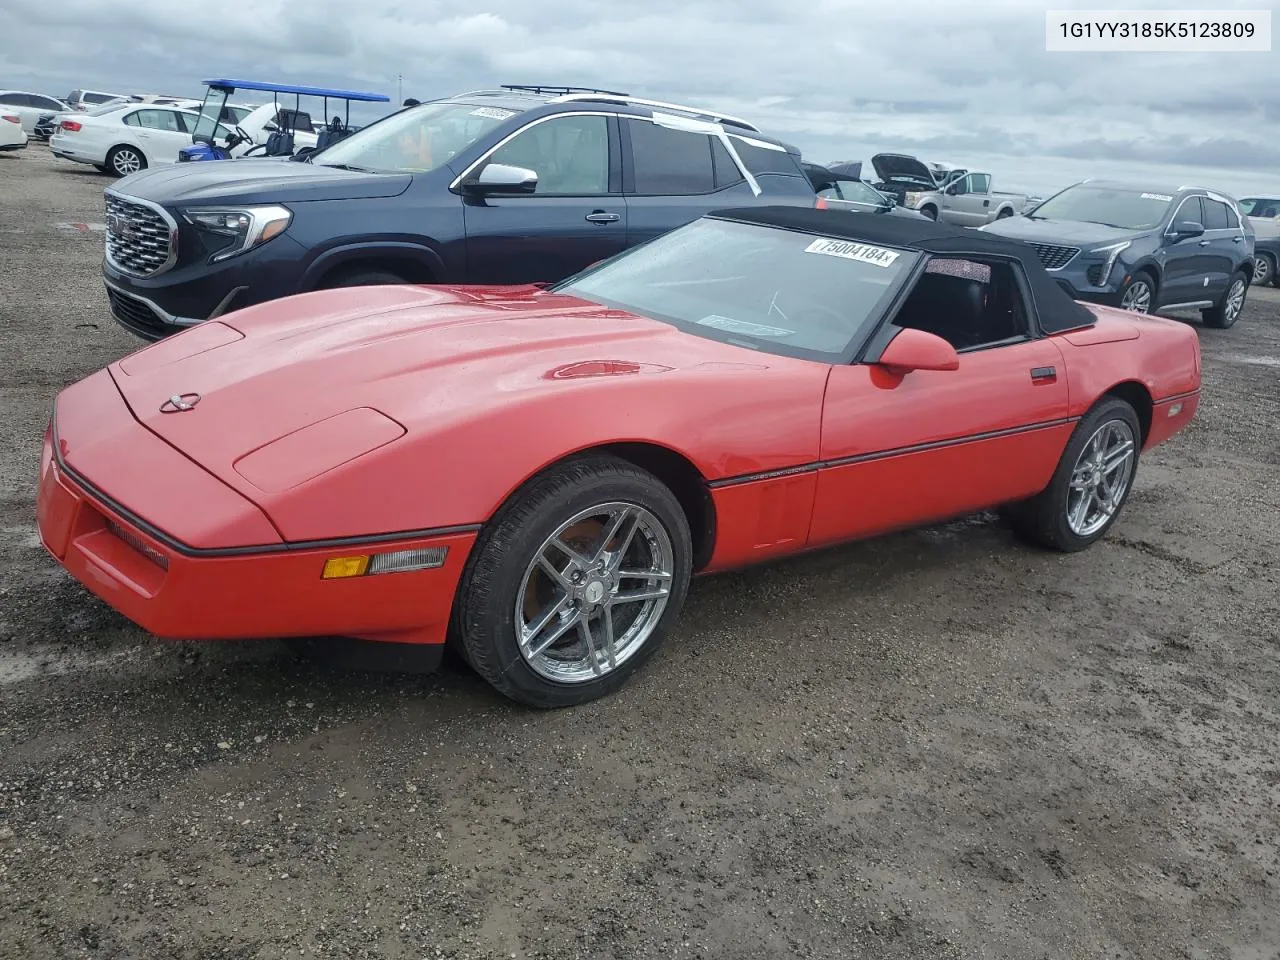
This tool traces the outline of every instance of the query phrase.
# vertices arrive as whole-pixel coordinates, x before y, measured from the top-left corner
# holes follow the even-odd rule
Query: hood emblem
[[[194,408],[201,398],[199,393],[187,393],[172,396],[162,403],[159,408],[160,413],[172,413],[188,411]]]

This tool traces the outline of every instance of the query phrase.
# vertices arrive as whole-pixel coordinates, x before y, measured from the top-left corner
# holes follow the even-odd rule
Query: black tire
[[[403,284],[407,282],[402,276],[388,270],[370,268],[340,272],[326,278],[321,287],[328,289],[377,285],[386,285]]]
[[[1219,299],[1213,308],[1201,312],[1202,320],[1206,326],[1218,329],[1226,329],[1234,326],[1243,310],[1249,286],[1250,273],[1242,269],[1233,274]],[[1234,301],[1238,291],[1238,304]]]
[[[1048,487],[1038,495],[1022,502],[1005,506],[1000,512],[1018,536],[1031,543],[1064,552],[1075,552],[1085,549],[1104,536],[1122,512],[1136,479],[1141,443],[1141,429],[1138,416],[1130,404],[1114,396],[1106,396],[1097,403],[1077,425],[1068,442]],[[1132,464],[1122,493],[1111,516],[1098,528],[1083,536],[1072,530],[1067,517],[1071,480],[1082,452],[1099,430],[1114,421],[1119,421],[1126,425],[1133,439]]]
[[[1125,309],[1136,309],[1131,306],[1125,306],[1126,298],[1131,296],[1141,300],[1140,285],[1145,284],[1148,294],[1146,301],[1146,307],[1136,311],[1143,313],[1155,313],[1157,308],[1159,291],[1158,282],[1153,274],[1149,270],[1143,269],[1133,273],[1118,292],[1120,305]]]
[[[1259,286],[1276,283],[1276,264],[1272,255],[1266,252],[1255,255],[1254,270],[1251,285]]]
[[[919,208],[918,212],[929,219],[937,221],[938,216],[938,211],[936,207],[931,204],[927,204]]]
[[[563,462],[526,483],[488,523],[475,546],[458,589],[450,632],[471,666],[498,691],[513,700],[536,708],[556,708],[581,704],[615,691],[657,651],[684,603],[691,574],[692,546],[688,522],[676,497],[654,475],[614,456],[591,454]],[[627,658],[601,676],[572,683],[554,681],[535,671],[521,652],[516,637],[516,608],[526,573],[546,541],[563,524],[585,510],[618,500],[641,506],[660,523],[670,542],[673,565],[668,598],[653,630]]]
[[[117,177],[123,177],[147,168],[146,157],[137,149],[130,146],[121,145],[113,148],[106,157],[106,166],[109,173]]]
[[[1002,219],[1010,217],[1013,215],[1013,211],[1007,208],[1000,211],[997,215],[996,219]]]

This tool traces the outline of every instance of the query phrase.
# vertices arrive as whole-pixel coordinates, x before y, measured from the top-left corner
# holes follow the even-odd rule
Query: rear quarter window
[[[753,144],[731,133],[731,141],[749,171],[758,178],[762,175],[773,174],[803,178],[807,180],[795,156],[784,150],[771,149]]]

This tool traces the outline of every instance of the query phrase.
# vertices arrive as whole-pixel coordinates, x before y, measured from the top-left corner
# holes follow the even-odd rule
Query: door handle
[[[1030,373],[1032,381],[1041,381],[1056,379],[1056,367],[1052,366],[1045,366],[1031,369]]]
[[[1207,246],[1212,242],[1209,240],[1202,240],[1198,242],[1198,246],[1205,247],[1203,246]]]
[[[585,219],[590,222],[604,224],[619,221],[620,215],[614,213],[610,213],[600,210],[598,210],[586,215]]]
[[[1233,243],[1240,243],[1243,241],[1243,237],[1234,237],[1232,240]]]

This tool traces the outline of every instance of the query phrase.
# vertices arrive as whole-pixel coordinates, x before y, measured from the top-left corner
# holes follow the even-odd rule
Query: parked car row
[[[69,155],[71,142],[95,144],[79,158],[130,175],[105,193],[108,212],[104,280],[116,320],[144,339],[154,339],[252,304],[320,288],[399,283],[550,284],[719,208],[782,204],[916,220],[933,219],[977,228],[1031,244],[1049,274],[1071,297],[1135,310],[1200,309],[1207,324],[1229,327],[1238,317],[1255,271],[1253,227],[1234,200],[1218,191],[1083,181],[1038,204],[1023,195],[993,193],[990,174],[955,167],[935,171],[905,154],[878,154],[873,161],[878,180],[865,181],[858,163],[824,166],[803,160],[799,149],[737,117],[608,91],[507,85],[405,107],[355,133],[300,157],[156,167],[147,149],[167,137],[163,151],[189,137],[197,113],[169,110],[162,131],[147,125],[159,109],[133,107],[53,138],[55,154]],[[128,126],[133,115],[135,139],[102,153],[110,139],[97,128]]]

